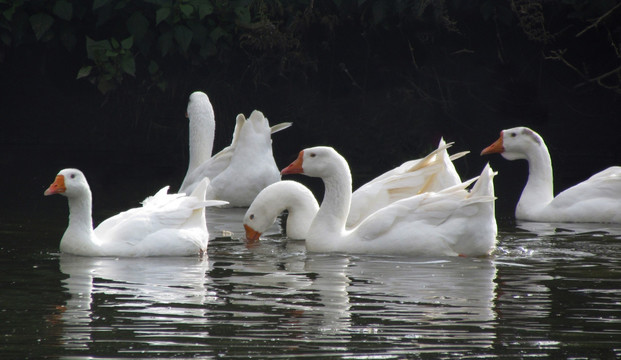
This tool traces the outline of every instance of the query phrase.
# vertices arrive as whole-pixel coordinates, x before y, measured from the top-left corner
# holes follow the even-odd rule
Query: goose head
[[[489,146],[482,150],[481,155],[496,153],[500,153],[506,160],[528,159],[530,153],[535,150],[538,150],[545,145],[541,136],[532,130],[526,127],[516,127],[510,129],[502,130],[499,139]]]
[[[247,219],[245,219],[243,224],[245,231],[246,239],[250,241],[255,241],[259,240],[260,236],[262,235],[262,231],[255,230],[255,228],[259,228],[261,226],[268,229],[269,225],[262,224],[264,225],[257,224],[252,220],[256,219],[254,214],[249,214]],[[260,217],[257,219],[262,219],[263,221],[260,220],[256,222],[261,222],[265,223],[265,217]]]
[[[276,219],[276,215],[270,216],[272,212],[269,207],[270,203],[266,201],[257,201],[255,199],[244,215],[243,225],[245,230],[247,240],[254,241],[258,240],[264,231],[265,231],[273,224]],[[260,193],[257,198],[262,194]]]
[[[199,116],[203,114],[213,114],[213,108],[207,95],[203,92],[199,91],[194,91],[189,97],[188,103],[186,111],[186,118],[192,118],[198,115]]]
[[[47,196],[55,194],[59,194],[69,198],[82,196],[91,192],[85,176],[80,170],[70,168],[61,170],[57,175],[54,182],[45,190],[44,195]]]
[[[345,159],[332,148],[323,146],[317,146],[319,147],[308,148],[301,151],[295,161],[281,171],[281,175],[290,174],[302,174],[313,177],[326,177],[337,172],[344,162],[347,167]]]

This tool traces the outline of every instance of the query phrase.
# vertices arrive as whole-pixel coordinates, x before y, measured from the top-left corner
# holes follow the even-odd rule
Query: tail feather
[[[235,148],[239,139],[240,134],[243,127],[245,124],[246,120],[245,115],[241,113],[237,115],[236,120],[236,124],[234,130],[230,147]]]
[[[453,161],[462,157],[470,153],[470,151],[461,151],[463,152],[456,153],[452,155],[449,156],[449,158],[452,162]]]
[[[270,127],[271,131],[271,134],[273,134],[280,131],[292,126],[292,122],[284,122],[272,126]]]
[[[435,150],[430,153],[415,164],[409,169],[406,171],[411,172],[412,172],[424,167],[428,166],[439,158],[436,156],[441,152],[447,149],[453,145],[453,143],[449,143],[447,144],[442,144]]]
[[[195,225],[200,226],[206,226],[205,207],[227,205],[228,203],[227,201],[215,200],[205,200],[206,192],[210,182],[209,178],[204,178],[196,187],[191,194],[190,197],[193,197],[199,200],[198,206],[193,210],[192,215],[188,219],[186,223]]]
[[[203,201],[205,200],[205,194],[207,190],[208,185],[209,187],[210,179],[208,178],[204,178],[195,188],[189,196],[191,196]]]
[[[490,196],[494,197],[493,177],[498,173],[493,171],[488,163],[487,163],[477,181],[473,187],[471,191],[470,197],[477,196]]]

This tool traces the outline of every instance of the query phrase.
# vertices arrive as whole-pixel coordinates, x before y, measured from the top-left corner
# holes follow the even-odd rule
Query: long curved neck
[[[213,109],[209,108],[191,115],[189,125],[189,164],[187,174],[189,174],[199,166],[209,159],[212,155],[215,130],[215,123]]]
[[[530,212],[538,210],[550,203],[554,199],[553,186],[553,171],[550,156],[546,146],[544,143],[534,148],[526,154],[529,166],[529,175],[527,183],[522,193],[515,212],[523,214],[526,211]]]
[[[69,213],[69,224],[61,240],[60,247],[60,251],[67,252],[78,254],[85,249],[93,247],[95,239],[93,228],[92,215],[92,197],[90,191],[79,196],[68,197]]]
[[[286,227],[288,236],[292,238],[297,238],[301,239],[306,237],[310,224],[316,215],[318,210],[318,206],[314,198],[306,196],[306,194],[298,194],[290,193],[285,196],[286,210],[288,210],[288,214]]]
[[[325,188],[324,197],[319,210],[313,222],[309,231],[315,231],[320,228],[328,233],[340,233],[344,231],[347,218],[349,214],[352,192],[352,180],[350,171],[346,163],[340,166],[330,175],[323,178]]]

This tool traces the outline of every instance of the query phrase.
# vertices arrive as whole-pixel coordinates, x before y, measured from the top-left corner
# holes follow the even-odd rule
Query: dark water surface
[[[46,224],[42,218],[27,226],[14,222],[0,224],[0,343],[2,359],[48,358],[299,358],[306,357],[369,359],[418,358],[440,359],[539,358],[604,359],[621,358],[621,226],[518,223],[500,221],[499,250],[490,258],[416,258],[306,253],[303,242],[282,240],[275,226],[271,235],[258,246],[248,248],[240,238],[243,209],[211,210],[208,215],[212,236],[208,258],[86,258],[57,253],[58,243],[66,222]]]

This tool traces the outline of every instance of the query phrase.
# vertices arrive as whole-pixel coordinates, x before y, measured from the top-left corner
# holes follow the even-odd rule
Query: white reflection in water
[[[238,263],[230,263],[225,267],[231,271],[231,276],[211,279],[215,283],[230,287],[225,296],[234,304],[267,308],[273,313],[290,315],[282,317],[277,330],[270,332],[262,328],[247,328],[242,331],[244,337],[270,337],[278,339],[292,331],[298,334],[296,341],[325,350],[350,351],[361,336],[371,343],[376,342],[376,350],[403,351],[403,347],[410,349],[418,349],[428,346],[443,347],[442,341],[450,339],[453,348],[490,347],[496,336],[494,328],[496,316],[494,307],[496,267],[492,259],[444,258],[439,260],[411,259],[400,257],[384,257],[305,253],[302,242],[289,242],[286,249],[275,250],[275,244],[263,242],[260,247],[249,249],[258,258]],[[279,256],[277,261],[265,257],[270,254]]]
[[[109,324],[114,327],[120,325],[119,318],[107,320],[106,316],[116,317],[115,311],[122,311],[122,316],[130,316],[133,322],[144,322],[144,326],[155,326],[159,323],[173,322],[180,317],[187,323],[201,323],[205,322],[204,309],[200,306],[211,299],[205,287],[205,273],[209,265],[207,260],[196,257],[107,258],[95,257],[84,257],[62,254],[60,258],[60,271],[70,276],[63,281],[63,286],[71,297],[67,301],[62,317],[65,333],[64,341],[69,348],[79,348],[88,346],[93,339],[93,333]],[[98,295],[105,295],[102,301],[96,301]],[[106,325],[96,325],[99,321]],[[112,308],[105,312],[104,308]]]
[[[256,247],[247,248],[241,239],[215,239],[210,245],[210,261],[194,258],[152,258],[138,259],[77,257],[63,254],[60,259],[60,270],[69,276],[63,284],[71,296],[62,315],[65,349],[76,350],[91,349],[95,346],[110,347],[120,352],[155,354],[162,351],[173,351],[181,346],[186,354],[214,354],[215,349],[243,352],[246,348],[253,349],[269,340],[270,348],[263,348],[262,353],[300,354],[310,350],[317,354],[354,354],[371,345],[368,353],[401,355],[426,349],[437,351],[466,351],[473,348],[490,348],[496,339],[496,265],[492,259],[453,258],[426,259],[306,253],[303,241],[266,240]]]
[[[496,268],[494,262],[489,259],[453,258],[442,260],[413,260],[389,258],[360,258],[353,263],[349,270],[349,275],[352,279],[352,285],[348,290],[351,302],[355,303],[357,317],[369,323],[367,330],[374,332],[376,328],[387,335],[418,339],[418,345],[424,347],[427,342],[438,345],[435,340],[449,339],[454,342],[466,341],[472,346],[490,346],[496,336],[493,329],[496,316],[494,308]],[[438,332],[438,327],[444,328]]]
[[[599,233],[605,234],[617,237],[621,237],[621,224],[586,223],[561,223],[539,222],[517,221],[516,226],[521,229],[528,231],[540,237],[544,236],[565,235],[592,233],[595,235]]]

